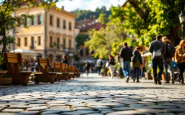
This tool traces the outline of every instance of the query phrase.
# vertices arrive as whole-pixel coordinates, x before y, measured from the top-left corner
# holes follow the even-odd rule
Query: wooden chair
[[[76,76],[74,77],[80,77],[80,72],[76,66],[73,66],[73,71],[74,71]]]
[[[57,74],[57,79],[58,81],[63,80],[68,80],[69,73],[64,70],[65,69],[65,65],[62,64],[64,63],[58,62],[54,62],[53,64],[54,70]]]
[[[4,53],[5,62],[8,64],[8,73],[6,73],[12,77],[12,84],[17,85],[27,85],[28,81],[29,81],[29,77],[32,72],[22,71],[20,71],[20,66],[22,62],[22,54],[20,53]]]
[[[56,72],[49,72],[49,65],[50,61],[49,63],[49,58],[38,58],[39,72],[42,72],[42,74],[35,74],[35,83],[38,84],[40,83],[38,82],[47,82],[54,83],[55,81],[56,76],[57,78]]]
[[[3,78],[3,75],[7,73],[9,71],[4,70],[0,70],[0,85],[8,85],[12,84],[12,78]]]

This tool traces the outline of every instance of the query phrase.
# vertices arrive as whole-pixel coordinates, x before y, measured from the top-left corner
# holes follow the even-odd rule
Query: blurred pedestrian
[[[88,77],[90,66],[89,61],[88,63],[87,61],[84,67],[84,70],[86,73]]]
[[[109,71],[110,69],[111,78],[115,77],[114,76],[114,69],[115,61],[113,56],[111,55],[109,55],[108,65]]]
[[[181,40],[180,43],[177,48],[175,54],[175,60],[178,64],[179,70],[180,70],[179,81],[181,84],[184,84],[184,80],[183,75],[185,68],[185,40]]]

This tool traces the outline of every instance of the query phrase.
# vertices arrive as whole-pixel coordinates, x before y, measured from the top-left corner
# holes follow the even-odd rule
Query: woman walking
[[[179,70],[180,70],[179,81],[181,84],[185,84],[184,83],[183,73],[185,69],[185,47],[184,49],[185,45],[185,40],[181,40],[180,43],[177,48],[175,54],[175,60],[178,64]]]
[[[113,78],[114,74],[114,69],[115,61],[113,56],[111,55],[109,55],[108,67],[110,71],[111,75],[111,78]]]
[[[133,56],[132,60],[133,64],[134,72],[133,82],[134,80],[134,83],[137,78],[137,82],[141,82],[139,80],[140,72],[140,68],[142,64],[142,59],[141,55],[139,51],[140,51],[140,47],[136,47],[134,51],[133,52]]]

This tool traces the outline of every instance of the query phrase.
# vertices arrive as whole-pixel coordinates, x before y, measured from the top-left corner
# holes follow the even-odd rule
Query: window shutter
[[[31,26],[30,25],[30,19],[31,18],[27,17],[27,27]]]
[[[42,25],[43,20],[42,13],[40,19]]]
[[[34,16],[34,25],[37,25],[36,18],[36,13]]]

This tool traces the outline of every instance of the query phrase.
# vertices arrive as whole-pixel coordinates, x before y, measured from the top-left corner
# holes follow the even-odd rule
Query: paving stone
[[[138,114],[138,111],[132,110],[126,110],[128,111],[123,111],[111,112],[105,115],[129,115]]]
[[[32,114],[35,112],[39,112],[35,114],[46,114],[44,115],[53,114],[66,114],[70,115],[83,114],[93,114],[97,115],[108,114],[123,114],[152,115],[156,114],[157,115],[163,114],[170,115],[176,114],[179,115],[184,115],[185,111],[185,93],[184,86],[176,84],[174,85],[170,84],[166,84],[158,85],[153,84],[153,80],[141,80],[141,83],[132,83],[134,82],[125,83],[125,80],[116,78],[110,79],[107,77],[100,77],[95,74],[89,74],[89,77],[85,77],[75,78],[75,80],[70,80],[66,81],[58,82],[54,84],[44,83],[39,84],[41,85],[36,85],[33,83],[28,84],[28,86],[9,86],[0,88],[0,113],[3,112],[3,114],[19,114],[19,112],[26,114]],[[10,112],[4,112],[6,110],[13,110]]]
[[[46,106],[40,106],[36,107],[32,107],[27,109],[29,111],[36,111],[43,110],[49,108]]]
[[[12,113],[21,112],[25,110],[23,109],[5,109],[1,111],[4,112],[8,112]]]
[[[35,115],[40,113],[40,111],[26,111],[18,113],[20,115]]]

